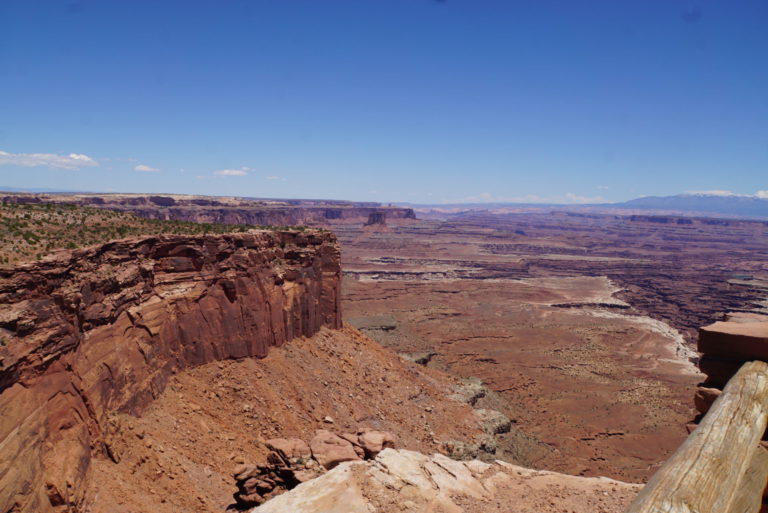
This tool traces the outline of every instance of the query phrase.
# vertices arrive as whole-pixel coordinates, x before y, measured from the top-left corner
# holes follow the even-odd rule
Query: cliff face
[[[368,222],[373,215],[380,224],[392,219],[415,219],[414,210],[410,208],[385,206],[376,203],[312,200],[260,200],[244,198],[173,195],[154,196],[148,195],[102,194],[14,194],[1,197],[2,201],[12,203],[49,203],[81,205],[117,210],[145,218],[205,223],[267,225],[275,226],[298,225],[328,226],[333,222]]]
[[[331,221],[342,221],[370,222],[373,217],[377,224],[385,224],[386,219],[416,219],[413,210],[409,208],[387,207],[369,207],[355,206],[342,208],[330,207],[306,207],[308,206],[263,208],[257,207],[195,207],[175,206],[166,208],[148,207],[122,207],[118,209],[143,218],[198,222],[203,223],[267,225],[276,226],[299,225],[328,226]]]
[[[341,327],[339,250],[333,235],[319,232],[264,232],[220,236],[164,237],[120,241],[60,255],[54,259],[0,272],[0,413],[0,461],[8,463],[0,466],[0,511],[67,511],[81,504],[92,455],[100,453],[110,457],[110,415],[115,412],[139,413],[163,390],[170,376],[182,369],[221,359],[266,355],[269,348],[299,336],[310,336],[323,327]]]
[[[722,320],[699,329],[698,351],[701,355],[699,366],[702,373],[706,375],[706,380],[697,387],[694,400],[697,411],[703,415],[706,414],[725,386],[744,364],[750,361],[768,361],[768,315],[753,313],[732,312],[725,315]],[[768,439],[767,432],[763,439]]]

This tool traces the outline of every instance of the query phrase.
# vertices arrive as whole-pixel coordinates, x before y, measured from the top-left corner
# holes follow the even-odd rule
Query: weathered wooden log
[[[738,513],[758,512],[768,473],[768,458],[759,443],[768,422],[768,363],[756,361],[746,363],[728,383],[698,427],[678,449],[652,477],[628,509],[626,513]]]
[[[762,505],[764,494],[764,490],[768,476],[768,451],[763,446],[759,446],[754,455],[741,484],[740,488],[745,493],[736,493],[727,513],[748,513],[760,511]]]

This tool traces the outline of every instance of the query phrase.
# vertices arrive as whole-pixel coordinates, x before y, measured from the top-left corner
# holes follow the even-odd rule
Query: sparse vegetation
[[[144,219],[127,213],[90,207],[60,204],[20,204],[4,202],[0,208],[0,265],[14,264],[41,259],[46,255],[58,249],[73,249],[129,237],[166,234],[181,235],[196,235],[244,232],[250,229],[292,230],[305,231],[305,227],[237,225]]]

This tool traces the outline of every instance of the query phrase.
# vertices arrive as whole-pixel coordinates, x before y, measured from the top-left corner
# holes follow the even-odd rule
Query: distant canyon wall
[[[345,208],[323,207],[277,207],[261,209],[254,207],[209,207],[199,208],[177,207],[158,208],[151,207],[133,207],[120,209],[142,218],[227,224],[247,224],[261,226],[293,226],[297,225],[320,226],[329,226],[333,222],[353,221],[370,224],[385,224],[387,220],[398,219],[415,219],[412,209],[393,207],[349,207]]]
[[[402,219],[416,219],[412,208],[384,206],[377,203],[312,200],[262,200],[241,198],[168,195],[78,194],[13,194],[1,197],[3,202],[20,203],[55,203],[90,206],[127,212],[143,218],[225,224],[248,224],[262,226],[292,226],[296,225],[327,226],[334,222],[356,222],[374,224],[384,224],[387,220]]]
[[[340,255],[335,236],[326,232],[255,232],[218,236],[167,236],[118,241],[91,248],[61,253],[55,258],[0,272],[0,448],[0,512],[77,511],[82,505],[91,458],[96,454],[116,458],[110,448],[110,415],[114,412],[140,413],[164,388],[170,376],[184,368],[222,359],[265,356],[270,348],[300,336],[311,336],[323,326],[340,328]]]

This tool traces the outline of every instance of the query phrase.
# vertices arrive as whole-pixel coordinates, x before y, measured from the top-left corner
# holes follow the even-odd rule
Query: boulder
[[[500,412],[490,409],[477,409],[473,411],[481,424],[485,432],[489,434],[500,434],[507,433],[511,430],[512,422],[510,419]]]
[[[363,449],[366,459],[374,459],[383,449],[388,448],[394,449],[395,447],[394,437],[390,432],[367,429],[358,433],[358,445]]]
[[[309,442],[313,458],[324,468],[330,470],[340,463],[347,461],[353,461],[361,459],[354,450],[352,443],[326,430],[317,430],[315,437]]]
[[[259,475],[260,471],[259,467],[254,465],[246,465],[244,464],[237,467],[233,472],[233,476],[236,481],[245,481],[255,476]]]
[[[265,443],[268,448],[278,454],[287,465],[300,460],[306,461],[310,458],[312,454],[309,446],[302,440],[295,438],[276,438],[265,441]]]
[[[699,386],[696,390],[694,397],[694,403],[697,410],[702,414],[706,414],[714,402],[720,395],[722,393],[719,389]]]
[[[732,359],[755,360],[768,361],[768,322],[724,322],[720,321],[700,329],[698,347],[699,351],[709,356]]]

